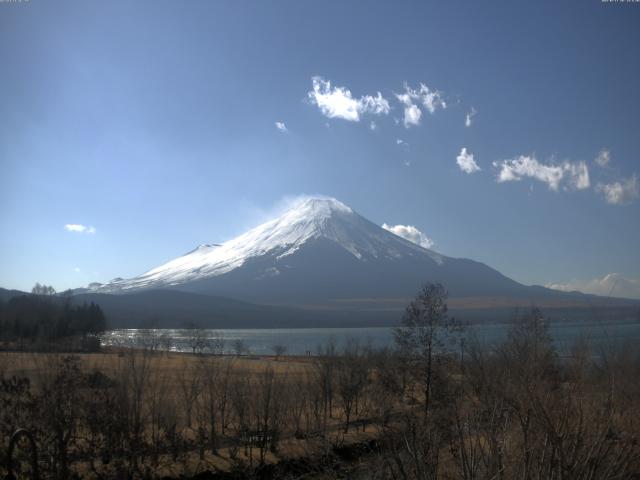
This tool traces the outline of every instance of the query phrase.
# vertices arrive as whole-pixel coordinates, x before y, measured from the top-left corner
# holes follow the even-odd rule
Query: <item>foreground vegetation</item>
[[[569,357],[560,358],[554,349],[542,313],[535,308],[516,319],[504,344],[492,349],[458,339],[461,326],[447,316],[445,291],[439,285],[427,285],[407,310],[393,350],[375,350],[352,341],[341,351],[327,344],[312,358],[277,357],[257,359],[239,355],[166,353],[156,348],[163,340],[152,331],[146,331],[148,348],[79,355],[6,352],[0,356],[0,452],[4,457],[10,433],[23,426],[35,435],[41,478],[144,478],[191,476],[204,471],[221,472],[241,478],[333,478],[342,476],[385,479],[631,479],[640,476],[640,357],[635,349],[591,352],[587,341],[576,344]],[[263,466],[296,458],[305,460],[293,469],[268,470]],[[22,475],[29,473],[28,447],[16,450]],[[367,447],[352,450],[353,455],[339,455],[352,445]]]

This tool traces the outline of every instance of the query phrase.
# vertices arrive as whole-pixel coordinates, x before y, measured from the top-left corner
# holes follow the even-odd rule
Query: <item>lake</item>
[[[319,346],[334,342],[340,351],[348,341],[357,341],[361,344],[380,348],[393,346],[393,337],[392,328],[384,327],[370,328],[325,328],[265,329],[218,329],[205,331],[208,338],[222,340],[224,353],[234,353],[234,342],[241,340],[251,353],[257,355],[273,354],[273,345],[285,345],[288,354],[296,355],[315,354]],[[580,322],[564,323],[551,324],[549,330],[555,345],[560,353],[567,353],[578,339],[584,338],[592,345],[595,354],[600,349],[619,348],[626,344],[637,344],[640,340],[640,323],[590,323]],[[465,337],[475,336],[481,343],[488,346],[497,345],[505,339],[509,328],[508,324],[479,324],[468,327]],[[134,329],[122,329],[108,332],[103,338],[103,345],[142,346],[142,331]],[[188,341],[190,333],[179,329],[159,329],[154,331],[158,334],[166,333],[172,340],[171,351],[191,351]]]

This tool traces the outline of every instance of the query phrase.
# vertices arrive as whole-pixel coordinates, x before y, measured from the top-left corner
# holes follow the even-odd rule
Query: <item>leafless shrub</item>
[[[47,355],[44,363],[42,357],[34,357],[37,364],[39,390],[37,416],[37,428],[42,444],[47,446],[48,457],[50,461],[48,466],[56,477],[67,479],[70,474],[70,452],[78,439],[78,422],[80,415],[82,376],[79,358],[75,356]]]
[[[249,353],[251,351],[250,350],[246,343],[241,339],[237,339],[232,342],[233,351],[235,352],[236,356],[241,356]]]
[[[348,433],[353,410],[358,414],[358,402],[361,395],[368,382],[368,370],[366,359],[361,352],[359,344],[354,341],[350,341],[345,349],[343,354],[336,363],[337,392],[341,400],[341,404],[344,415],[344,432]]]
[[[272,346],[272,350],[277,359],[278,359],[285,354],[287,350],[287,345],[277,344]]]

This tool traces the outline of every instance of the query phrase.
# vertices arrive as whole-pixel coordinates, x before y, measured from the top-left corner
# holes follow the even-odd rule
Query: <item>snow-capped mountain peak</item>
[[[327,240],[345,250],[361,261],[379,258],[400,258],[417,252],[426,253],[437,263],[441,263],[443,257],[405,240],[367,220],[336,199],[327,197],[305,197],[298,200],[283,214],[252,229],[243,234],[220,245],[203,244],[184,255],[168,262],[137,277],[128,280],[118,279],[95,289],[100,291],[115,292],[143,288],[167,287],[222,275],[237,269],[251,259],[267,256],[272,257],[275,262],[295,253],[309,242],[320,239]]]
[[[337,311],[350,315],[354,310],[395,312],[426,282],[438,282],[445,285],[452,297],[483,298],[490,299],[509,298],[531,300],[540,296],[554,298],[561,294],[541,288],[524,286],[482,263],[467,259],[446,257],[409,241],[373,223],[336,199],[324,197],[304,197],[294,202],[284,213],[220,245],[202,244],[191,251],[143,274],[130,279],[117,278],[106,284],[93,283],[79,293],[127,293],[142,290],[165,289],[200,294],[194,301],[192,312],[202,308],[202,296],[220,296],[253,303],[294,306],[302,310]],[[223,309],[209,312],[214,318],[224,318],[230,312]],[[177,316],[184,313],[188,322],[188,308],[183,310],[180,300],[176,300]],[[485,310],[487,304],[483,299],[480,303]]]
[[[352,209],[343,203],[336,199],[331,197],[326,197],[319,196],[315,197],[302,197],[293,203],[292,207],[285,214],[298,214],[308,218],[315,217],[326,218],[337,212],[348,213],[353,213]]]

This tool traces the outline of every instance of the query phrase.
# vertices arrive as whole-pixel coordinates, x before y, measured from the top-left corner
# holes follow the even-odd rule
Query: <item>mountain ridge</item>
[[[384,305],[365,299],[349,303],[346,308],[333,308],[329,305],[308,305],[304,308],[274,305],[253,304],[223,297],[170,290],[141,290],[121,295],[90,293],[77,294],[64,299],[62,293],[55,296],[61,301],[70,301],[75,304],[94,302],[100,306],[105,314],[110,328],[258,328],[389,327],[398,325],[404,309],[412,298],[394,299],[393,305]],[[588,322],[637,321],[640,301],[615,299],[606,305],[587,305],[583,302],[570,303],[570,299],[557,299],[558,302],[545,303],[533,302],[537,306],[542,307],[546,318],[552,321],[583,321]],[[477,299],[449,299],[449,314],[460,320],[473,323],[490,321],[496,323],[511,321],[518,308],[529,308],[530,304],[511,298],[497,299],[484,297]],[[0,288],[0,301],[9,301],[13,296],[33,295],[25,292]]]
[[[326,310],[355,310],[371,305],[384,310],[398,309],[400,302],[413,297],[421,285],[429,281],[442,283],[448,290],[452,299],[470,299],[462,304],[487,305],[482,299],[500,299],[499,305],[539,303],[591,305],[595,300],[583,294],[566,293],[539,286],[527,286],[513,280],[483,263],[469,259],[448,257],[411,242],[371,222],[340,201],[329,197],[306,197],[297,201],[280,216],[261,224],[222,244],[202,244],[183,255],[130,279],[117,278],[106,284],[92,284],[86,289],[79,289],[75,292],[119,295],[161,289],[224,297],[257,304],[307,308]]]
[[[336,199],[312,197],[301,200],[279,217],[264,223],[229,241],[219,245],[201,245],[187,253],[131,279],[117,279],[89,290],[106,293],[117,293],[132,289],[170,287],[228,273],[240,267],[252,259],[265,255],[275,256],[279,260],[296,253],[305,243],[321,238],[325,238],[339,245],[359,260],[386,255],[398,255],[398,247],[394,248],[394,243],[413,251],[425,251],[437,263],[442,262],[443,256],[412,243],[370,222]],[[277,275],[277,271],[264,272]]]

